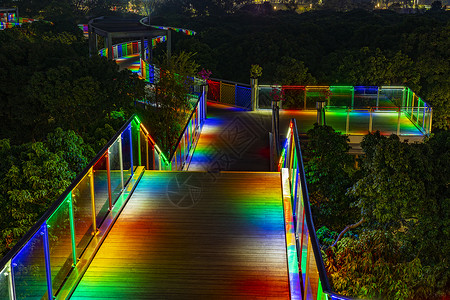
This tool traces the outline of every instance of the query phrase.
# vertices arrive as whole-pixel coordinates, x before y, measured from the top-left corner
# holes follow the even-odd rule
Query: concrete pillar
[[[251,87],[251,95],[252,111],[256,111],[259,107],[259,103],[258,102],[259,94],[258,79],[256,78],[252,78],[250,79]]]
[[[112,36],[109,32],[107,35],[107,42],[108,56],[107,54],[108,59],[114,59],[113,52]]]

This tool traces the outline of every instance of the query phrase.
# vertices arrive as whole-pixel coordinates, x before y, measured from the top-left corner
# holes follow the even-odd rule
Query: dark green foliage
[[[195,104],[189,95],[190,89],[194,82],[191,78],[198,72],[198,66],[193,59],[194,53],[181,52],[177,55],[172,55],[170,60],[162,58],[156,63],[161,69],[160,80],[154,86],[147,96],[149,101],[154,104],[154,107],[149,107],[147,111],[143,112],[144,115],[143,120],[158,144],[168,156],[173,150],[184,126]]]
[[[0,128],[0,138],[10,138],[13,143],[17,143],[43,139],[48,132],[58,127],[73,130],[82,135],[91,134],[99,127],[103,127],[111,112],[122,108],[130,115],[131,105],[134,99],[142,99],[144,94],[144,83],[128,71],[118,72],[117,64],[97,56],[88,59],[86,41],[79,36],[66,32],[49,32],[43,33],[31,25],[24,30],[18,29],[6,30],[0,33],[0,63],[2,67],[0,71],[0,97],[4,100],[0,116],[5,125]]]
[[[356,222],[360,218],[357,209],[350,207],[351,199],[346,195],[347,189],[353,185],[354,162],[353,157],[348,154],[349,146],[347,137],[335,131],[329,126],[322,126],[315,124],[313,129],[308,131],[308,141],[303,150],[305,161],[305,170],[314,220],[317,227],[326,226],[332,228],[337,231],[343,230],[346,225]]]
[[[355,205],[361,209],[361,213],[367,221],[363,228],[370,240],[353,240],[346,244],[339,243],[336,251],[344,253],[342,257],[332,257],[342,262],[330,261],[329,273],[339,282],[335,287],[346,291],[353,295],[378,296],[390,299],[415,299],[425,297],[436,297],[449,292],[449,268],[448,254],[450,250],[450,205],[448,187],[450,180],[450,134],[447,130],[437,133],[424,143],[416,144],[401,142],[397,136],[384,137],[377,133],[366,136],[361,144],[366,155],[361,164],[361,177],[349,190],[348,195],[355,200]],[[372,259],[373,266],[361,272],[359,259],[367,258],[367,255],[379,255],[378,259]],[[366,245],[374,242],[381,247],[390,246],[394,247],[388,255]],[[344,279],[340,277],[349,267],[352,274]],[[392,280],[399,280],[403,277],[402,286],[394,285]],[[373,230],[384,231],[383,239],[379,240],[380,234]],[[347,261],[350,265],[342,266],[343,261]],[[374,287],[379,288],[381,292],[376,292]],[[359,281],[359,288],[354,287]],[[342,281],[349,280],[348,285]],[[392,294],[393,290],[400,294]],[[346,260],[345,256],[353,258]]]
[[[0,243],[0,257],[13,246],[40,217],[45,211],[64,191],[77,175],[88,163],[93,155],[92,148],[84,143],[82,138],[72,131],[64,131],[58,127],[56,131],[48,134],[48,139],[42,142],[27,143],[17,146],[11,145],[8,139],[0,140],[0,226],[1,230]]]
[[[435,283],[440,276],[441,269],[432,267],[424,266],[418,257],[411,260],[405,260],[402,256],[402,249],[401,244],[395,242],[389,234],[382,231],[373,230],[362,233],[358,238],[346,237],[341,240],[336,247],[330,248],[325,255],[325,264],[334,290],[340,294],[365,299],[439,299],[443,296],[442,287]]]

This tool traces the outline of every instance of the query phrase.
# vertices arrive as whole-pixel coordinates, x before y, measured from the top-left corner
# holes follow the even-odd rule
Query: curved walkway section
[[[289,290],[280,173],[226,172],[215,175],[201,172],[172,172],[146,171],[134,193],[106,239],[74,293],[71,299],[223,299],[227,298],[240,299],[260,298],[269,299],[289,299]]]

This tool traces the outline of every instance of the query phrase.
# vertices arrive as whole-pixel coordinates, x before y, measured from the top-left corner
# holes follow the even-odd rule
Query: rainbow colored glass
[[[291,121],[278,166],[279,171],[282,173],[283,189],[283,194],[285,215],[287,248],[291,298],[294,299],[311,299],[326,300],[331,292],[319,248],[311,213],[307,188],[300,146],[298,137],[297,126],[293,118]],[[289,189],[286,196],[286,189]]]
[[[288,102],[292,109],[305,111],[310,110],[316,110],[316,102],[326,102],[326,116],[327,124],[346,134],[357,135],[362,135],[379,130],[383,134],[389,135],[393,133],[399,135],[427,135],[431,134],[432,116],[432,108],[409,88],[404,86],[294,86],[260,85],[258,89],[259,95],[259,108],[270,108],[272,100],[271,92],[273,88],[281,89],[284,93],[284,102]],[[217,91],[217,84],[213,83],[209,86],[213,91]]]
[[[37,223],[5,258],[8,262],[0,267],[0,299],[13,299],[34,296],[38,298],[52,299],[59,291],[68,275],[74,271],[85,250],[99,241],[93,238],[111,210],[116,209],[114,205],[123,205],[124,201],[116,201],[122,192],[124,192],[137,167],[142,165],[150,169],[171,168],[169,163],[137,116],[133,116],[75,180],[45,214],[41,223]]]

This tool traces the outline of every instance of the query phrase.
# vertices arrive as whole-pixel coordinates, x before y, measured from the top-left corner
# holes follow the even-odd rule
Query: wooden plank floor
[[[270,171],[270,163],[269,133],[271,124],[271,120],[269,114],[262,114],[220,104],[208,102],[207,117],[189,167],[189,171]]]
[[[257,172],[236,173],[230,172],[211,174],[199,172],[164,172],[146,171],[136,190],[103,244],[73,295],[72,299],[251,299],[259,298],[289,299],[289,291],[280,174]]]

